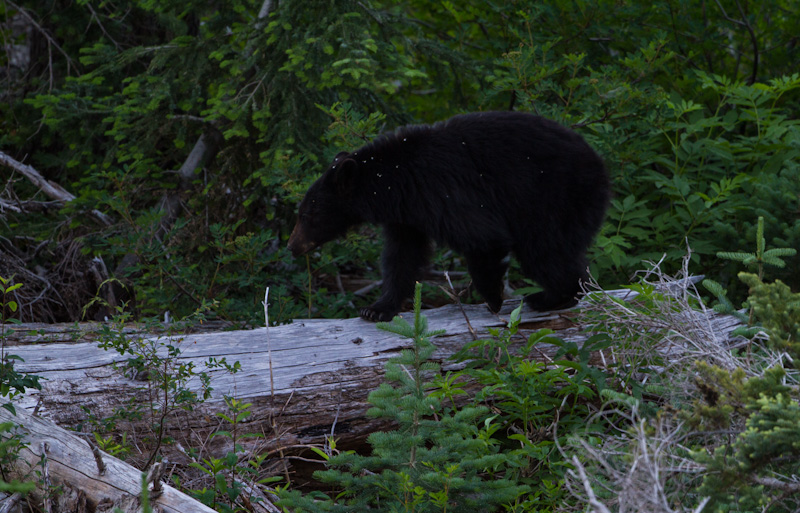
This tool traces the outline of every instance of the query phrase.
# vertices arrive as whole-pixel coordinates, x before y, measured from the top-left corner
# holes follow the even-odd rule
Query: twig
[[[462,303],[459,296],[456,292],[453,285],[448,272],[446,271],[444,275],[451,290],[453,296],[461,311],[463,316],[465,319],[468,329],[474,340],[478,340],[477,334],[475,330],[471,324],[469,319],[465,311]]]
[[[760,57],[759,52],[758,41],[754,31],[745,13],[739,0],[735,1],[742,17],[742,19],[751,39],[751,43],[753,47],[753,69],[750,80],[750,86],[756,82],[757,78]]]
[[[49,473],[47,454],[49,447],[48,442],[41,442],[40,446],[43,486],[44,487],[43,494],[43,508],[46,513],[53,513],[52,504],[50,495],[51,493],[51,481]]]
[[[367,285],[353,292],[354,295],[360,297],[365,296],[375,289],[382,285],[382,280],[378,280]]]
[[[203,301],[199,299],[193,294],[185,288],[183,284],[182,284],[171,274],[166,274],[167,278],[189,299],[196,303],[199,307],[203,307]]]
[[[201,167],[211,147],[216,146],[213,141],[209,143],[206,133],[202,133],[198,139],[189,154],[180,168],[178,172],[183,185],[188,183],[193,178],[195,169]]]
[[[106,30],[100,20],[100,17],[92,7],[90,1],[85,4],[91,13],[90,23],[92,19],[96,20],[97,24],[105,36],[114,44],[115,48],[119,51],[122,50],[118,42],[112,38],[110,34]]]
[[[86,440],[92,451],[98,470],[99,475],[104,475],[106,471],[106,467],[102,458],[102,454],[99,448],[91,439],[92,438],[87,438]]]
[[[584,469],[577,456],[573,455],[572,462],[577,470],[579,479],[582,483],[589,500],[589,504],[596,512],[603,513],[611,513],[609,509],[597,499],[592,488]],[[569,473],[575,475],[574,471],[570,470]]]
[[[183,120],[199,122],[200,123],[214,125],[214,122],[199,116],[184,114],[171,114],[167,116],[167,119],[178,120]]]
[[[271,353],[271,343],[269,333],[268,303],[269,287],[266,287],[265,291],[265,295],[263,303],[265,320],[265,325],[267,344],[268,354],[268,358],[270,374],[270,397],[274,402],[274,382],[273,365]]]
[[[19,213],[27,213],[32,211],[43,212],[55,208],[60,208],[61,201],[50,201],[22,200],[15,198],[13,202],[0,198],[0,210],[7,209]]]
[[[265,295],[263,303],[265,319],[265,324],[267,344],[268,354],[268,363],[270,375],[270,399],[272,407],[270,411],[274,411],[274,401],[275,397],[274,388],[274,378],[273,365],[271,351],[271,342],[269,334],[268,301],[269,286],[265,290]],[[280,451],[281,458],[284,464],[284,472],[287,483],[290,482],[289,470],[288,469],[283,451]],[[270,423],[273,430],[277,433],[277,424],[274,416],[270,415]]]
[[[264,0],[264,1],[261,7],[257,16],[258,20],[261,20],[269,15],[272,5],[272,0]]]
[[[48,196],[52,198],[65,203],[75,199],[74,195],[64,189],[59,185],[47,180],[36,170],[31,166],[20,162],[0,150],[0,163],[15,170],[27,178]]]
[[[161,462],[154,463],[147,476],[147,482],[152,483],[152,487],[150,490],[150,499],[156,499],[163,491],[163,487],[161,482],[165,465]]]
[[[706,504],[710,501],[711,497],[704,497],[695,509],[693,513],[701,513],[704,508],[705,508]]]
[[[116,308],[117,302],[113,288],[111,283],[108,283],[110,277],[105,263],[101,257],[97,256],[92,259],[89,269],[97,283],[98,289],[98,297],[105,286],[106,300],[110,309]]]
[[[341,387],[339,390],[339,397],[337,403],[337,410],[332,423],[331,429],[330,436],[325,442],[325,451],[328,456],[332,456],[333,451],[330,442],[334,438],[336,424],[337,424],[341,408],[342,398],[342,394],[343,390]]]
[[[6,201],[1,198],[0,199],[0,214],[5,210],[9,210],[13,212],[20,213],[22,213],[22,209],[20,208],[16,205],[12,203]]]
[[[469,274],[464,271],[443,271],[434,269],[430,269],[424,272],[427,279],[428,277],[437,278],[444,278],[447,273],[453,278],[460,279],[465,277]]]
[[[752,479],[758,484],[764,486],[780,490],[789,493],[800,493],[800,482],[794,481],[782,481],[778,479],[770,477],[764,477],[754,476]]]

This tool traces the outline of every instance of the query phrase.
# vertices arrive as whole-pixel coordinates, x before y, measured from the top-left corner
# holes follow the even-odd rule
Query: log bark
[[[14,465],[12,477],[22,480],[37,480],[37,473],[45,477],[51,492],[57,486],[60,492],[52,497],[42,485],[33,493],[36,501],[57,501],[51,506],[53,511],[111,511],[117,506],[125,513],[139,512],[141,485],[141,472],[130,465],[105,453],[101,454],[104,470],[100,471],[87,441],[45,419],[39,418],[19,409],[15,415],[0,407],[0,422],[10,422],[22,426],[24,444]],[[173,513],[213,513],[213,510],[168,485],[160,483],[160,492],[150,492],[150,502],[154,512]]]

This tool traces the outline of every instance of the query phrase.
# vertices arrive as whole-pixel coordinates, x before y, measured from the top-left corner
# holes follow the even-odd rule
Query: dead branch
[[[1,151],[0,152],[0,164],[4,165],[20,173],[27,178],[43,192],[47,196],[63,203],[67,203],[75,199],[75,196],[59,185],[46,179],[35,169],[31,166],[20,162]],[[113,223],[112,220],[105,214],[97,210],[92,210],[91,215],[105,225],[110,227]]]

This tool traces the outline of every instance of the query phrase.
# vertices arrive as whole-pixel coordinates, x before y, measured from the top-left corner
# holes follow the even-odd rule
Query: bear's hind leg
[[[413,294],[415,281],[419,278],[420,272],[429,260],[432,249],[431,240],[418,230],[407,226],[399,225],[385,225],[384,230],[385,241],[382,256],[382,274],[383,280],[381,297],[370,306],[361,308],[359,314],[363,319],[371,321],[390,321],[399,311],[404,300]]]
[[[503,278],[508,266],[508,261],[506,260],[507,252],[498,251],[496,252],[486,252],[470,253],[466,255],[467,267],[473,283],[476,289],[485,300],[489,308],[494,313],[498,313],[503,303],[502,292],[503,294]]]

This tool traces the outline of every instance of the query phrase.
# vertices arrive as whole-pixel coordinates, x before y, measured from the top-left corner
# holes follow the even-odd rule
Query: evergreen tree
[[[418,512],[439,511],[482,512],[501,511],[503,505],[511,503],[529,489],[505,477],[504,472],[510,463],[497,444],[477,422],[488,410],[483,406],[468,406],[455,410],[445,407],[440,397],[430,392],[435,388],[432,379],[439,373],[440,365],[430,360],[435,348],[430,339],[444,332],[427,330],[427,320],[420,314],[421,285],[417,284],[414,300],[414,325],[397,316],[391,323],[378,323],[379,328],[412,340],[414,345],[386,363],[386,382],[368,396],[371,407],[367,415],[392,421],[398,425],[396,430],[372,433],[368,439],[373,452],[366,457],[350,451],[330,458],[327,463],[329,468],[314,475],[320,481],[341,491],[335,500],[315,494],[304,496],[295,491],[284,494],[284,506],[297,511],[411,511]]]

